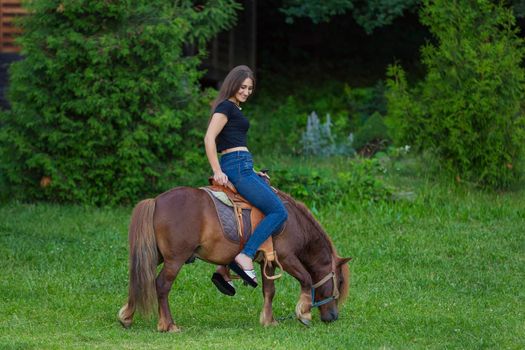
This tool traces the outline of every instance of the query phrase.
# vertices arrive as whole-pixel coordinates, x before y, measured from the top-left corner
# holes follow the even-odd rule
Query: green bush
[[[272,171],[272,184],[313,208],[317,208],[328,203],[339,203],[343,205],[355,202],[372,202],[389,200],[393,193],[393,188],[385,183],[382,177],[386,171],[377,159],[364,159],[358,158],[350,161],[346,159],[347,164],[344,171],[339,171],[335,173],[329,169],[321,167],[317,169],[307,168],[277,168]]]
[[[522,108],[524,97],[525,72],[522,66],[525,51],[522,40],[518,36],[512,11],[487,0],[467,1],[434,0],[425,2],[421,17],[422,22],[428,26],[436,38],[435,44],[429,44],[422,49],[423,62],[427,68],[426,79],[415,88],[409,90],[403,71],[397,65],[389,68],[388,121],[392,134],[398,145],[409,144],[420,150],[427,149],[436,154],[444,168],[450,170],[458,180],[466,180],[481,186],[493,188],[504,188],[516,182],[523,171],[520,167],[524,152],[525,130],[525,120]]]
[[[385,120],[387,131],[392,141],[398,146],[405,145],[410,145],[417,150],[425,148],[427,135],[426,134],[424,119],[424,109],[420,99],[420,86],[416,86],[411,89],[409,88],[404,70],[397,63],[388,67],[387,74],[387,90],[385,93],[388,103],[388,111]]]
[[[301,138],[307,124],[308,115],[315,111],[321,116],[330,114],[333,126],[332,132],[336,142],[346,138],[350,131],[348,125],[348,111],[344,95],[340,93],[343,84],[336,82],[320,83],[314,86],[295,81],[291,82],[279,76],[273,76],[267,78],[259,84],[253,100],[246,104],[246,108],[242,107],[251,122],[251,126],[248,140],[250,149],[256,153],[272,151],[278,153],[299,155],[302,151]]]
[[[362,127],[357,130],[354,136],[353,147],[356,149],[360,149],[369,143],[375,141],[387,141],[389,137],[386,125],[385,125],[383,116],[377,112],[376,112],[367,119]]]
[[[301,136],[300,130],[304,129],[306,122],[306,115],[295,97],[289,96],[284,100],[279,103],[271,102],[272,99],[265,101],[265,98],[258,99],[256,103],[243,108],[250,119],[251,124],[250,131],[248,135],[248,146],[257,153],[271,150],[278,153],[286,153],[299,154],[301,146],[300,140]]]
[[[299,155],[309,153],[304,151],[303,135],[307,130],[307,121],[312,112],[324,117],[330,114],[331,126],[330,130],[332,141],[337,149],[333,154],[348,154],[353,152],[348,143],[348,137],[351,132],[358,132],[367,122],[374,113],[386,114],[386,101],[384,95],[385,88],[383,82],[378,82],[375,86],[363,88],[352,87],[337,81],[321,83],[314,85],[295,82],[290,86],[291,82],[278,76],[269,81],[265,81],[258,90],[254,100],[248,103],[245,110],[252,123],[249,142],[250,148],[257,152],[267,152],[270,148],[273,152]],[[377,120],[373,120],[362,134],[379,133],[385,137],[384,126],[376,124]],[[380,126],[378,130],[370,130],[370,127]],[[293,91],[293,95],[288,95],[289,91]]]
[[[355,130],[364,125],[367,119],[376,113],[383,115],[387,114],[386,113],[385,84],[381,80],[373,86],[369,87],[351,87],[345,84],[344,91],[345,102],[347,105],[352,122],[351,127]]]
[[[196,161],[203,152],[201,141],[208,117],[210,96],[199,91],[198,79],[201,75],[198,69],[202,55],[186,56],[183,49],[187,43],[202,48],[206,40],[231,23],[238,5],[232,0],[209,1],[203,6],[194,7],[193,1],[141,0],[107,1],[99,0],[64,2],[57,0],[28,1],[31,14],[22,22],[24,33],[19,41],[24,59],[11,66],[9,98],[13,110],[0,114],[0,170],[8,193],[22,199],[42,199],[100,204],[127,203],[147,193],[155,193],[170,186],[188,167],[184,160]]]

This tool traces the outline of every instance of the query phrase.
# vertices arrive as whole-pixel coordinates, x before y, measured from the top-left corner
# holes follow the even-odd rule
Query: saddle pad
[[[233,204],[232,202],[224,192],[216,191],[209,190],[209,192],[223,203],[228,206],[233,208]]]
[[[240,243],[240,236],[239,236],[237,224],[233,207],[228,206],[219,199],[211,192],[215,192],[206,188],[202,188],[210,197],[214,204],[225,238],[235,243]],[[252,231],[250,217],[251,209],[243,209],[242,211],[243,229],[243,241],[247,241],[251,235]]]

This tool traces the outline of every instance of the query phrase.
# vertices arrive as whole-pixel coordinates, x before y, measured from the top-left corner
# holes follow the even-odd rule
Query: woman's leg
[[[236,256],[235,260],[239,266],[244,270],[253,270],[253,258],[258,248],[270,235],[278,230],[287,219],[287,212],[283,204],[267,183],[266,183],[253,171],[253,161],[250,153],[246,152],[240,152],[235,154],[231,153],[221,157],[221,168],[227,174],[229,179],[234,185],[239,193],[262,212],[265,216],[261,221],[246,244],[242,252]],[[250,279],[254,280],[255,273],[252,271]]]
[[[287,218],[287,212],[282,202],[273,190],[256,174],[252,170],[251,174],[243,176],[237,181],[234,184],[240,194],[261,211],[265,216],[258,225],[241,253],[252,259],[253,259],[259,247],[268,237],[274,233],[283,225]],[[243,262],[247,264],[247,259],[240,257],[239,262],[244,266]]]

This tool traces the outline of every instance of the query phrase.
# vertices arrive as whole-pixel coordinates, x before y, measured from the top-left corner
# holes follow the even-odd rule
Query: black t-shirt
[[[219,152],[231,148],[243,146],[247,146],[246,137],[249,126],[249,121],[243,114],[236,104],[227,99],[221,102],[215,109],[214,113],[223,113],[228,119],[228,120],[224,127],[218,135],[216,139],[217,151]]]

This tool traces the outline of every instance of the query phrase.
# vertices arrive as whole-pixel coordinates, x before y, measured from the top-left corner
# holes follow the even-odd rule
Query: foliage
[[[354,140],[352,146],[356,149],[360,149],[369,143],[375,141],[385,141],[389,139],[387,128],[384,122],[383,116],[377,112],[376,112],[367,119],[362,127],[357,130],[354,136]]]
[[[255,154],[271,150],[277,153],[300,154],[302,150],[302,134],[306,127],[308,114],[315,111],[321,115],[330,114],[333,127],[331,131],[335,141],[340,142],[349,135],[348,110],[344,96],[340,92],[342,84],[335,82],[320,83],[314,86],[309,84],[297,83],[291,93],[286,84],[290,83],[284,79],[280,80],[277,76],[274,80],[262,82],[263,87],[258,87],[254,100],[249,102],[243,109],[250,120],[251,124],[249,135],[249,147]]]
[[[374,86],[368,87],[351,87],[346,84],[344,90],[345,101],[348,106],[350,117],[352,120],[352,125],[355,129],[361,127],[366,121],[370,117],[377,112],[382,115],[386,115],[386,110],[385,87],[383,81],[378,81]]]
[[[406,11],[416,11],[424,1],[420,0],[375,0],[369,1],[347,0],[327,0],[323,1],[311,0],[283,0],[281,11],[287,16],[285,20],[289,23],[293,23],[295,18],[308,17],[315,23],[328,22],[334,16],[352,12],[353,17],[358,24],[369,34],[378,28],[390,25],[397,18],[402,16]],[[512,7],[517,17],[525,17],[525,6],[522,0],[510,0],[508,2]]]
[[[321,155],[325,156],[335,154],[335,144],[331,132],[331,122],[329,113],[326,117],[326,120],[324,124],[321,123],[315,111],[308,116],[306,130],[303,132],[302,137],[303,152],[307,155]]]
[[[300,149],[300,130],[305,127],[305,120],[303,111],[300,104],[294,96],[290,95],[283,100],[274,100],[269,96],[264,96],[253,103],[248,104],[243,110],[250,119],[251,124],[248,141],[250,149],[257,153],[272,150],[278,153],[282,152],[299,153]]]
[[[444,167],[452,172],[458,180],[466,180],[482,186],[494,188],[504,188],[515,182],[522,173],[521,167],[524,150],[525,132],[525,119],[522,108],[522,102],[525,96],[525,70],[521,66],[524,55],[523,39],[518,38],[512,11],[487,0],[462,2],[436,0],[426,2],[421,16],[422,20],[436,37],[436,44],[429,44],[422,49],[423,61],[428,70],[425,80],[416,88],[408,89],[403,71],[397,66],[390,67],[389,95],[389,123],[397,143],[413,145],[418,149],[429,149],[436,153]]]
[[[518,18],[522,18],[525,17],[525,3],[521,0],[508,0],[507,2],[512,8],[516,17]]]
[[[352,148],[348,139],[343,143],[336,144],[335,138],[332,134],[332,124],[330,114],[327,114],[325,123],[322,125],[317,115],[314,110],[308,117],[306,129],[303,133],[301,137],[303,154],[308,155],[322,156],[341,155],[349,155],[355,152]]]
[[[359,88],[353,88],[346,85],[344,91],[346,100],[349,107],[350,126],[352,130],[352,146],[355,150],[360,151],[371,142],[379,142],[382,144],[388,142],[390,138],[386,129],[383,116],[386,112],[385,85],[380,81],[371,87]],[[381,148],[381,145],[376,145]]]
[[[293,23],[295,17],[308,17],[315,23],[325,22],[329,21],[332,16],[339,15],[351,11],[356,22],[360,25],[370,34],[374,29],[391,24],[394,19],[403,15],[404,11],[413,9],[421,0],[376,0],[372,1],[338,0],[320,1],[312,0],[284,0],[281,10],[286,16],[287,22]]]
[[[387,90],[385,94],[388,104],[388,110],[385,122],[387,126],[389,135],[394,142],[399,145],[411,145],[424,147],[425,143],[425,129],[423,121],[423,107],[418,98],[420,94],[417,86],[410,90],[407,81],[405,72],[400,65],[395,64],[388,67],[387,74]]]
[[[389,200],[393,193],[393,188],[381,180],[385,170],[377,159],[360,159],[350,160],[343,158],[333,158],[334,161],[344,162],[344,169],[335,173],[323,168],[309,168],[295,167],[277,168],[272,171],[272,183],[280,189],[291,194],[295,198],[305,202],[313,208],[318,208],[328,203],[338,202],[342,204],[352,202],[373,202]]]
[[[353,153],[349,134],[358,132],[366,124],[368,119],[375,113],[386,114],[386,101],[384,95],[385,88],[383,83],[379,82],[371,87],[351,87],[347,84],[335,82],[319,83],[314,85],[300,82],[294,82],[293,95],[289,94],[290,89],[289,82],[285,79],[274,78],[270,83],[258,89],[255,99],[247,104],[245,110],[252,123],[249,136],[249,146],[255,153],[266,152],[270,149],[277,153],[290,154],[311,154],[310,149],[315,148],[317,144],[328,144],[333,145],[319,152],[326,154],[344,154],[349,155]],[[312,128],[310,135],[307,129],[309,115],[313,112],[319,115],[330,115],[330,137],[326,140],[314,137],[316,127]],[[374,127],[378,125],[373,121]],[[384,134],[380,129],[379,133]]]
[[[42,199],[102,204],[134,201],[141,195],[170,187],[163,172],[170,171],[174,180],[180,175],[179,167],[184,160],[195,159],[202,150],[199,146],[209,111],[210,94],[199,92],[198,79],[201,75],[198,69],[202,55],[186,56],[183,49],[188,43],[202,48],[206,40],[232,23],[238,5],[232,0],[209,1],[204,6],[194,7],[190,0],[175,2],[163,0],[89,1],[61,2],[57,0],[44,0],[27,3],[33,13],[22,22],[24,33],[20,40],[25,59],[12,65],[9,98],[13,110],[1,114],[0,149],[0,170],[12,196],[25,199]]]

